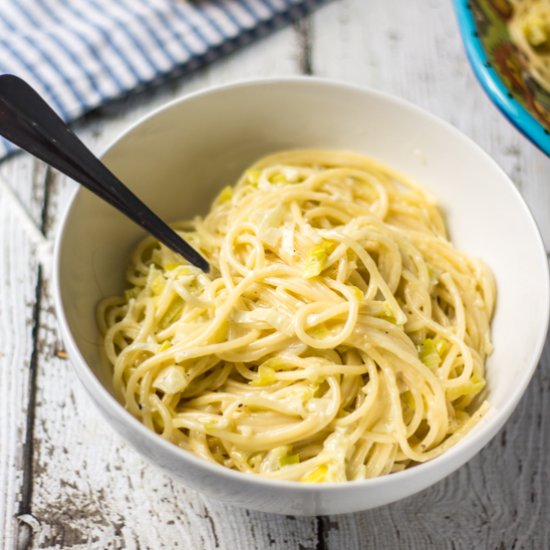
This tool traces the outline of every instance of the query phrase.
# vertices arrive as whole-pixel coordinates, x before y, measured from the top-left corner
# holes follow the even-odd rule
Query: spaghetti
[[[529,73],[546,91],[550,92],[550,2],[546,0],[513,0],[513,15],[509,23],[510,36],[522,54]]]
[[[280,153],[264,158],[246,171],[235,186],[223,188],[206,217],[175,225],[185,239],[209,259],[213,273],[206,275],[151,238],[144,240],[133,254],[125,296],[105,299],[98,309],[98,322],[103,333],[106,354],[114,369],[114,386],[130,412],[152,430],[203,459],[237,470],[276,479],[316,482],[354,480],[383,475],[432,459],[457,442],[481,417],[489,405],[478,397],[485,387],[484,362],[491,350],[490,324],[495,298],[494,280],[486,265],[454,249],[446,236],[444,224],[433,200],[423,191],[390,170],[362,156],[344,152],[307,150]]]

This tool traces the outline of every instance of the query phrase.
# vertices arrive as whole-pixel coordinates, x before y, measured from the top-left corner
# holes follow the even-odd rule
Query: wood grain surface
[[[75,186],[26,155],[18,155],[0,165],[0,547],[11,548],[243,549],[274,549],[323,550],[419,548],[470,549],[550,549],[550,347],[548,343],[533,381],[507,426],[479,455],[447,479],[417,495],[386,507],[351,515],[310,518],[276,516],[228,507],[173,483],[169,477],[143,461],[103,421],[77,381],[60,341],[50,293],[51,244],[62,212]],[[550,160],[519,135],[502,117],[480,89],[467,64],[450,3],[439,0],[334,0],[314,15],[192,75],[150,91],[100,108],[75,127],[84,140],[98,153],[131,122],[177,95],[248,77],[300,74],[325,76],[372,87],[401,96],[449,121],[480,144],[513,179],[532,209],[550,251]]]

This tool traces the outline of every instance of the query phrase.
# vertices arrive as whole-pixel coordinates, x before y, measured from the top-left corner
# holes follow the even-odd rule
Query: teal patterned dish
[[[513,7],[509,0],[453,0],[467,55],[477,78],[490,98],[509,120],[528,138],[545,153],[550,156],[550,94],[529,74],[524,65],[519,51],[510,38],[507,23],[513,12]]]

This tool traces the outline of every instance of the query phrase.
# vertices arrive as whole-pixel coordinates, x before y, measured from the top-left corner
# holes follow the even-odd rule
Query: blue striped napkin
[[[25,79],[38,90],[66,121],[71,121],[112,99],[143,88],[167,77],[185,73],[307,13],[324,0],[0,0],[0,73],[13,73]],[[0,138],[0,159],[16,148]]]

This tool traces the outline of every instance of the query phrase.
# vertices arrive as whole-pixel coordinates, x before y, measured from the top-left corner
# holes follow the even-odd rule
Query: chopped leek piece
[[[218,421],[214,419],[213,419],[206,421],[202,422],[207,432],[216,429],[218,425]]]
[[[164,268],[169,271],[179,268],[181,264],[175,263],[169,263],[164,266]]]
[[[333,332],[327,327],[325,323],[321,323],[314,326],[308,331],[311,336],[319,340],[327,338],[332,336]]]
[[[177,273],[178,276],[189,276],[193,274],[192,268],[188,266],[180,266]]]
[[[289,183],[286,178],[284,174],[280,173],[278,173],[271,179],[271,183],[276,185],[280,185]]]
[[[266,238],[271,238],[272,242],[276,242],[278,239],[277,233],[280,232],[279,227],[283,219],[284,211],[280,204],[275,207],[264,211],[257,212],[254,217],[259,221],[258,235],[262,240],[266,241]],[[275,229],[276,233],[273,233]]]
[[[175,298],[159,321],[159,325],[161,329],[165,329],[172,323],[180,316],[183,309],[183,300],[179,296]]]
[[[282,445],[284,446],[279,446],[272,449],[266,454],[262,462],[261,470],[266,471],[275,471],[286,465],[299,463],[299,455],[288,455],[292,450],[292,446],[288,445]]]
[[[447,352],[449,347],[449,343],[443,339],[438,337],[434,341],[436,347],[437,353],[438,353],[441,360],[443,359]]]
[[[350,287],[353,293],[359,302],[361,302],[364,298],[364,294],[362,290],[361,289],[354,285],[350,285]]]
[[[281,236],[281,230],[276,228],[267,228],[260,236],[260,237],[264,243],[273,248],[276,248]]]
[[[438,352],[435,341],[432,339],[428,338],[423,340],[421,344],[417,347],[420,360],[427,366],[431,369],[435,369],[439,367],[441,363],[441,358]]]
[[[447,397],[450,401],[454,401],[460,397],[467,395],[474,395],[480,392],[485,387],[486,383],[484,379],[476,373],[473,373],[471,377],[468,382],[459,386],[452,388],[448,389],[446,393]]]
[[[261,366],[268,368],[269,368],[275,371],[279,370],[283,370],[285,369],[287,364],[284,361],[277,357],[273,357],[265,361]]]
[[[217,195],[216,201],[218,204],[222,204],[227,202],[231,200],[233,196],[233,188],[230,186],[225,186],[221,191],[218,196]]]
[[[281,467],[289,465],[296,464],[300,463],[300,458],[298,454],[294,454],[292,455],[286,455],[282,457],[281,456],[280,463]]]
[[[161,370],[153,382],[153,387],[162,391],[167,394],[174,394],[182,391],[187,387],[188,383],[184,368],[176,365],[172,365]]]
[[[165,286],[165,279],[161,276],[163,275],[158,275],[153,281],[151,285],[151,289],[152,289],[154,295],[157,296],[161,294]]]
[[[255,186],[257,186],[260,178],[261,172],[260,170],[248,170],[246,173],[247,179],[250,185]]]
[[[160,346],[158,350],[158,352],[162,352],[167,350],[171,347],[171,343],[169,340],[165,340]]]
[[[304,266],[304,274],[305,278],[312,278],[318,276],[323,271],[326,266],[327,261],[330,254],[335,248],[335,243],[324,239],[321,243],[309,249],[306,255]]]
[[[380,318],[385,320],[393,324],[397,325],[397,319],[391,307],[387,301],[385,302],[384,303],[384,307],[383,312],[384,313],[380,314]]]
[[[321,482],[326,481],[328,471],[328,467],[326,464],[322,464],[305,475],[299,481],[306,482],[310,482],[317,483]]]
[[[250,382],[250,385],[255,386],[265,386],[273,384],[276,382],[276,374],[274,369],[262,363],[258,369],[258,377]]]

